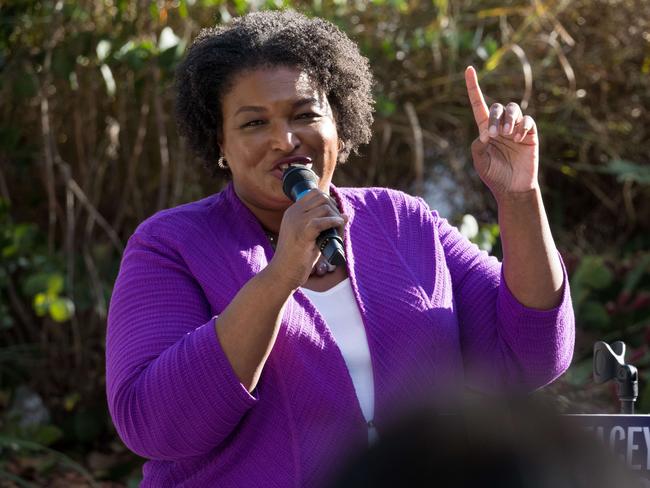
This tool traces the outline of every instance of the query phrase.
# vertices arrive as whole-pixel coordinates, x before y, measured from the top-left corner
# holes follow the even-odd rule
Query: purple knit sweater
[[[345,362],[325,322],[305,295],[297,290],[287,304],[278,336],[253,396],[241,385],[218,342],[213,318],[224,310],[241,287],[269,263],[273,253],[262,228],[230,186],[209,198],[161,212],[142,223],[128,242],[111,302],[107,335],[107,394],[111,415],[121,438],[130,449],[149,460],[144,467],[143,487],[313,487],[327,479],[344,453],[367,442],[366,425]],[[552,310],[538,311],[521,306],[508,290],[498,261],[477,249],[420,199],[387,189],[331,188],[349,221],[345,241],[350,282],[366,328],[375,384],[375,422],[379,435],[400,400],[434,392],[451,377],[480,372],[480,381],[538,387],[551,382],[569,366],[574,345],[574,321],[566,277],[561,305]]]

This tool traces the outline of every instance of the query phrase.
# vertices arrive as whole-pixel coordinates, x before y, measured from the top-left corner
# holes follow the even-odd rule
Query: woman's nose
[[[300,140],[294,129],[292,128],[290,124],[284,123],[277,123],[273,129],[272,134],[272,148],[285,152],[290,152],[297,147],[300,146]]]

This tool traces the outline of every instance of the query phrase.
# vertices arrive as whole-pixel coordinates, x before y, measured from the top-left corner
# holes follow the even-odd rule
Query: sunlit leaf
[[[39,293],[34,296],[33,303],[33,308],[37,316],[41,317],[45,316],[48,312],[49,306],[49,301],[47,295],[44,293]]]
[[[629,161],[617,159],[609,161],[606,167],[605,171],[612,174],[616,175],[617,179],[622,182],[629,181],[634,181],[644,185],[650,185],[650,166],[646,164],[644,165],[639,164]]]
[[[489,56],[493,55],[497,50],[498,49],[498,45],[497,41],[489,37],[488,37],[484,40],[483,45],[488,55]]]
[[[216,2],[216,5],[219,5],[219,12],[221,20],[221,22],[225,23],[229,22],[232,18],[232,17],[225,4],[222,2],[218,0],[204,0],[205,2],[212,1]]]
[[[13,256],[17,254],[18,250],[18,246],[12,244],[7,246],[2,249],[2,257],[4,258],[8,258]]]
[[[30,440],[44,446],[49,446],[53,444],[63,436],[63,431],[57,426],[48,424],[37,427],[30,435]]]
[[[478,222],[473,215],[469,214],[465,214],[462,218],[459,228],[460,233],[466,238],[471,240],[478,234],[479,230]]]
[[[137,71],[140,70],[151,56],[157,53],[157,47],[150,41],[146,41],[135,43],[134,41],[130,40],[123,45],[115,54],[115,60],[126,62],[133,70]]]
[[[58,274],[51,274],[47,282],[47,286],[46,293],[49,295],[54,296],[59,295],[63,290],[64,282],[63,275],[56,273]]]
[[[160,17],[159,11],[158,4],[157,6],[157,1],[151,1],[149,5],[149,13],[152,20],[157,21],[159,20],[159,15]]]
[[[605,308],[601,303],[590,301],[584,304],[580,309],[577,317],[579,324],[585,327],[597,329],[606,329],[610,324],[610,317]]]
[[[109,96],[114,97],[116,90],[116,84],[111,71],[107,64],[102,64],[100,68],[101,73],[106,85],[107,91]]]
[[[492,235],[489,229],[485,228],[481,228],[478,234],[472,241],[477,244],[479,248],[487,252],[491,252],[495,242],[496,242],[496,238]]]
[[[594,289],[601,289],[605,288],[611,284],[613,278],[613,274],[605,265],[602,257],[598,256],[585,256],[575,272],[572,279],[572,284],[579,282],[584,285]]]
[[[96,49],[97,57],[100,62],[104,62],[108,55],[109,55],[111,48],[111,44],[108,40],[102,40],[98,42]]]
[[[48,284],[51,274],[46,272],[40,272],[31,274],[26,278],[23,284],[22,289],[24,294],[29,296],[33,296],[40,292],[44,292],[47,290]]]
[[[65,410],[69,412],[73,410],[81,398],[81,396],[79,392],[75,392],[69,394],[65,396],[63,403],[64,407]]]
[[[179,14],[181,18],[185,19],[188,15],[187,0],[180,0],[179,5]]]
[[[64,322],[70,319],[74,313],[74,305],[72,301],[68,298],[60,297],[55,300],[50,304],[49,308],[49,312],[52,319],[57,322]]]
[[[397,105],[392,101],[383,96],[379,96],[376,101],[376,106],[378,113],[384,116],[389,116],[393,114],[397,109]]]
[[[381,44],[382,50],[385,55],[391,59],[395,58],[396,51],[393,42],[392,43],[390,39],[384,38],[386,39],[383,39]]]
[[[481,19],[493,17],[499,17],[511,15],[516,14],[526,15],[530,13],[530,7],[498,7],[496,8],[492,8],[481,10],[477,13],[477,17]]]
[[[644,59],[641,69],[641,72],[644,74],[650,74],[650,56],[646,56]]]
[[[158,48],[161,51],[177,46],[180,42],[180,38],[175,34],[171,27],[167,26],[168,27],[163,28],[161,32],[159,37]]]
[[[500,63],[503,56],[506,52],[504,48],[501,48],[489,57],[485,64],[485,70],[489,72],[495,70]]]
[[[568,165],[564,164],[560,167],[560,171],[565,175],[571,177],[576,177],[578,173],[575,169]]]
[[[244,15],[248,10],[248,4],[246,0],[233,0],[234,6],[235,4],[235,9],[238,15]]]

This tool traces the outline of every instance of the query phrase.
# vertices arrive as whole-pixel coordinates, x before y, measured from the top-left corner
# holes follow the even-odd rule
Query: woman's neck
[[[284,214],[284,210],[275,210],[255,208],[248,207],[266,232],[270,233],[277,236],[279,233],[282,220]]]

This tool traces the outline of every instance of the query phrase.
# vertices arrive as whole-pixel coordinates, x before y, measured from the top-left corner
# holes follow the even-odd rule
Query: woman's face
[[[255,214],[257,210],[269,211],[286,209],[291,203],[284,194],[282,188],[282,161],[294,156],[306,156],[312,159],[313,169],[320,178],[319,188],[327,193],[336,164],[339,141],[335,121],[327,98],[307,74],[297,69],[286,67],[272,67],[246,71],[235,79],[231,89],[223,96],[223,133],[220,143],[223,154],[232,173],[234,188],[238,196]]]

